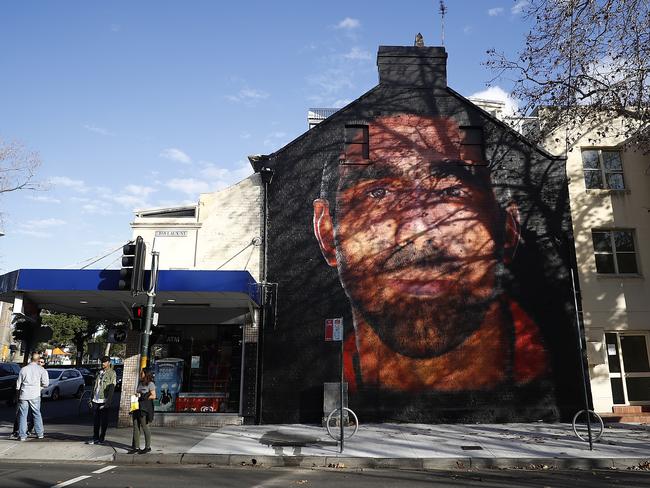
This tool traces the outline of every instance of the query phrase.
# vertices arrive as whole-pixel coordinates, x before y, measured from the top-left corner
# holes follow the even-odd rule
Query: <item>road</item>
[[[294,469],[284,468],[243,467],[239,468],[155,465],[149,466],[120,466],[101,464],[56,465],[50,464],[0,464],[0,486],[16,488],[65,486],[94,488],[139,487],[218,487],[222,488],[237,487],[271,488],[282,487],[326,488],[343,488],[352,486],[356,488],[412,487],[443,488],[477,487],[486,488],[546,488],[568,488],[588,486],[592,488],[616,487],[635,488],[650,487],[650,471],[547,471],[501,470],[461,472],[450,471],[421,472],[398,470]]]

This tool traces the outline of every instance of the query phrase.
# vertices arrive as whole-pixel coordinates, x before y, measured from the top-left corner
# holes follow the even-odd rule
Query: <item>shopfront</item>
[[[248,271],[160,270],[155,305],[157,320],[150,337],[149,364],[154,370],[157,393],[155,424],[171,426],[180,425],[217,425],[250,421],[255,417],[258,363],[257,349],[258,325],[255,319],[259,302],[259,286]],[[35,308],[121,322],[127,333],[119,417],[119,426],[130,425],[130,393],[135,391],[140,367],[141,331],[127,329],[132,307],[145,305],[146,294],[134,297],[127,291],[118,290],[119,270],[27,270],[23,269],[0,276],[0,300],[16,304],[30,302]]]
[[[158,390],[155,410],[159,412],[224,413],[239,414],[241,407],[241,390],[243,339],[243,325],[207,325],[188,324],[181,326],[166,326],[152,336],[151,356]]]

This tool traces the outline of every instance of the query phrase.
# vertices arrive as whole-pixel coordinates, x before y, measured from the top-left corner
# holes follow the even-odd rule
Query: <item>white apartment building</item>
[[[650,247],[644,244],[650,241],[650,156],[626,147],[624,137],[616,135],[616,130],[608,131],[609,135],[603,137],[602,126],[580,127],[581,135],[569,134],[570,146],[566,145],[567,135],[563,128],[546,139],[543,147],[553,154],[566,156],[567,177],[575,246],[591,391],[595,411],[603,413],[640,413],[645,405],[650,405],[650,282],[646,277],[650,276]],[[484,108],[519,130],[535,121],[530,117],[507,120],[501,109],[495,109],[495,101]],[[612,120],[609,125],[622,127],[624,120]],[[482,100],[472,100],[483,109]]]

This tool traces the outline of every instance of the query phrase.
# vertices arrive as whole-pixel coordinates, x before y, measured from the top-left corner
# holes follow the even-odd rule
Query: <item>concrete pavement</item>
[[[8,423],[0,424],[0,462],[35,461],[65,462],[70,461],[112,462],[131,464],[143,463],[283,466],[378,467],[422,469],[535,467],[540,468],[650,468],[650,427],[643,425],[617,424],[607,427],[601,440],[590,452],[586,443],[576,438],[569,424],[548,424],[540,423],[518,424],[437,425],[415,424],[363,424],[356,435],[347,441],[344,452],[339,454],[339,447],[321,426],[307,425],[228,426],[214,429],[166,428],[152,428],[152,452],[144,455],[126,453],[131,443],[131,430],[109,428],[106,446],[91,446],[84,444],[92,430],[87,421],[83,424],[67,423],[46,424],[46,438],[42,440],[32,439],[23,443],[8,439],[11,428]]]

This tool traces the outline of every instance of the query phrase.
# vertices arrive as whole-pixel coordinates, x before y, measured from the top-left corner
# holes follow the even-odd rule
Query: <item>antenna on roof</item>
[[[443,46],[445,45],[444,34],[444,25],[445,15],[447,11],[447,8],[445,4],[444,0],[440,0],[439,5],[439,11],[441,18],[441,45]]]

